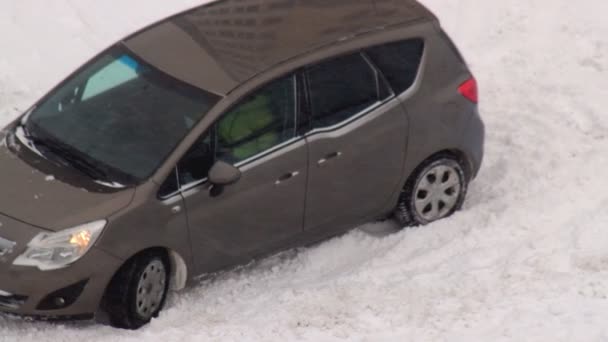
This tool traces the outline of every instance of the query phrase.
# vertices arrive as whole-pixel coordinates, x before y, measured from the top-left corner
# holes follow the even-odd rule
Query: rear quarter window
[[[411,87],[414,83],[418,74],[424,50],[424,41],[421,39],[410,39],[402,41],[390,43],[373,47],[366,50],[367,55],[384,75],[396,94],[402,93]]]

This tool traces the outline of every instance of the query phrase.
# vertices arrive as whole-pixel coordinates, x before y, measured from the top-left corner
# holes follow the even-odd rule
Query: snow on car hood
[[[96,184],[98,188],[104,186],[87,179],[72,170],[52,164],[31,151],[23,151],[23,146],[18,145],[8,137],[3,137],[0,146],[0,213],[23,222],[45,229],[56,231],[92,221],[106,218],[129,204],[135,191],[129,188],[121,189],[108,187],[108,191],[99,191],[91,190],[90,184]]]

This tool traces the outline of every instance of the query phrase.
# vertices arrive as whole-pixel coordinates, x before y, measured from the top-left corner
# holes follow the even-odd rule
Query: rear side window
[[[424,48],[424,43],[422,39],[413,39],[377,46],[366,50],[367,54],[376,66],[380,69],[395,92],[398,94],[402,93],[411,87],[415,81],[420,66]]]
[[[331,126],[346,120],[391,95],[383,79],[379,77],[378,73],[362,55],[358,53],[338,58],[307,68],[306,77],[308,81],[310,97],[310,111],[312,122],[312,128],[317,128]]]

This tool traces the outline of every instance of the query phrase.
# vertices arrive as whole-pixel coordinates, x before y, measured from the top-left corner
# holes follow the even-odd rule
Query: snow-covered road
[[[0,341],[201,341],[205,340],[262,341],[306,340],[311,341],[608,341],[608,122],[608,2],[596,0],[514,0],[494,1],[472,0],[424,0],[436,12],[469,61],[481,85],[483,114],[488,130],[485,166],[472,188],[465,210],[452,218],[427,227],[390,234],[377,233],[390,227],[374,224],[310,249],[290,252],[203,283],[172,298],[163,315],[142,331],[128,332],[90,324],[53,325],[0,318]],[[201,1],[197,0],[105,0],[50,0],[0,0],[0,122],[8,121],[71,70],[104,47],[147,22]]]

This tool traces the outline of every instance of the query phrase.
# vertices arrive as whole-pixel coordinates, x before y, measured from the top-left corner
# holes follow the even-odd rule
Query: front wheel
[[[462,207],[467,191],[468,184],[464,169],[460,162],[452,156],[446,155],[440,155],[426,161],[416,169],[404,188],[400,197],[398,206],[395,212],[395,218],[402,227],[424,225],[450,216]]]
[[[137,329],[150,322],[153,317],[157,317],[165,302],[168,290],[169,280],[169,268],[166,256],[161,253],[146,253],[132,259],[123,266],[114,277],[109,285],[104,299],[103,308],[108,315],[112,326],[125,329]]]

